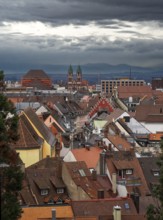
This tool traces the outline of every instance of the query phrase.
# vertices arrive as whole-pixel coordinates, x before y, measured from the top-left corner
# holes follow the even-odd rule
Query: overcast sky
[[[13,63],[20,67],[26,64],[37,67],[42,64],[74,64],[97,63],[120,64],[125,63],[131,65],[143,66],[147,67],[154,66],[162,66],[163,56],[163,0],[13,0],[0,0],[0,65],[12,65]]]

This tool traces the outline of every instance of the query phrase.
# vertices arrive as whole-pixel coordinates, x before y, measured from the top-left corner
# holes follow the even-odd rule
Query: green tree
[[[21,215],[22,211],[18,201],[18,193],[21,189],[22,185],[23,173],[21,172],[21,168],[19,162],[20,160],[18,155],[15,150],[16,149],[11,148],[11,143],[17,141],[19,137],[18,136],[18,117],[16,113],[14,105],[7,98],[3,93],[5,87],[4,84],[4,76],[3,71],[0,71],[0,172],[1,206],[1,220],[17,220]]]
[[[151,204],[147,209],[147,219],[150,220],[163,220],[163,138],[162,138],[160,143],[161,151],[162,152],[159,157],[158,163],[157,163],[160,169],[159,184],[160,185],[155,186],[153,190],[153,195],[156,200],[156,204],[155,205]]]

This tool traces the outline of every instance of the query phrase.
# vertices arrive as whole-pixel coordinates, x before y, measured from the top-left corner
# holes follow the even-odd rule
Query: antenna
[[[129,79],[131,80],[131,66],[130,69],[130,75]]]

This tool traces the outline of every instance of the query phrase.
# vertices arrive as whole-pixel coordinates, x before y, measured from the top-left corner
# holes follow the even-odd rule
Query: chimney
[[[116,173],[113,173],[112,176],[112,190],[115,195],[116,193],[116,186],[117,188],[116,179]]]
[[[93,170],[92,173],[92,178],[93,180],[97,180],[97,174],[96,170]]]
[[[100,154],[100,175],[105,175],[105,153],[103,150]]]
[[[104,190],[102,189],[98,189],[98,199],[104,199]]]
[[[132,199],[136,208],[136,209],[139,214],[139,194],[137,193],[131,193],[130,196]]]
[[[134,203],[137,211],[139,214],[139,194],[137,193],[135,193],[134,198]]]
[[[109,151],[113,150],[112,149],[112,145],[113,144],[109,143],[108,148]]]
[[[52,209],[52,220],[56,220],[56,210],[54,209]]]
[[[90,146],[89,145],[85,145],[85,148],[89,151],[90,150]]]
[[[121,207],[117,205],[118,206],[114,206],[113,209],[113,219],[116,220],[121,220]]]

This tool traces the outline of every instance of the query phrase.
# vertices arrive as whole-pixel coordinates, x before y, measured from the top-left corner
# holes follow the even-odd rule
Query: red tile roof
[[[18,129],[19,137],[18,141],[14,144],[13,142],[12,145],[15,149],[36,149],[34,148],[38,149],[41,148],[41,142],[40,144],[35,140],[38,139],[40,140],[39,137],[35,139],[33,135],[31,134],[35,133],[35,137],[38,135],[33,131],[34,132],[32,132],[31,133],[32,129],[29,130],[28,126],[26,126],[25,122],[24,122],[22,117],[20,117],[19,120]]]
[[[104,191],[105,197],[106,198],[111,197],[109,193],[108,194],[108,190],[111,190],[111,184],[109,179],[107,176],[107,179],[103,180],[104,181],[98,179],[94,180],[90,171],[87,167],[84,161],[79,161],[81,162],[66,162],[64,163],[68,170],[71,177],[77,186],[80,186],[91,199],[95,199],[98,198],[98,191],[102,189]],[[104,189],[104,184],[101,183],[106,183],[107,181],[108,185],[105,184],[105,188]]]
[[[146,96],[147,97],[151,97],[152,95],[152,89],[151,87],[147,85],[142,85],[144,86],[118,86],[118,97],[121,99],[123,99],[131,97],[135,98],[136,97],[142,98]]]
[[[131,146],[129,142],[123,138],[118,135],[107,135],[107,137],[114,146],[120,151],[130,150],[131,148]]]
[[[50,206],[32,207],[25,207],[23,208],[23,212],[21,218],[18,220],[29,220],[46,219],[52,219],[52,209],[55,209],[56,211],[56,218],[59,219],[64,219],[66,220],[73,219],[73,212],[71,206],[62,206],[56,205],[58,206]]]
[[[122,217],[124,215],[137,215],[137,212],[132,200],[133,199],[128,198],[124,199],[118,198],[120,199],[116,198],[114,199],[108,199],[98,200],[80,201],[72,201],[72,207],[74,212],[74,216],[79,217],[85,216],[90,217],[110,216],[113,216],[113,207],[116,206],[120,206],[121,208]],[[128,210],[126,207],[125,209],[125,204],[128,204]]]
[[[108,169],[111,175],[113,174],[111,173],[117,173],[118,176],[118,169],[122,170],[123,169],[129,169],[127,168],[133,169],[133,174],[128,176],[125,176],[127,183],[126,185],[128,193],[135,192],[135,191],[137,188],[141,196],[145,196],[150,194],[150,190],[149,189],[142,170],[138,160],[134,155],[132,152],[126,151],[117,151],[115,152],[111,152],[106,154],[106,161]],[[134,183],[134,179],[136,180],[137,178],[138,183],[136,187],[135,187]],[[118,179],[121,180],[121,178],[117,176]],[[133,185],[132,182],[132,177],[133,179]]]
[[[88,168],[96,168],[97,164],[99,160],[99,156],[102,151],[103,150],[98,147],[90,147],[89,150],[85,148],[75,149],[71,150],[72,153],[77,161],[85,161],[86,164]]]
[[[140,105],[136,107],[136,110],[135,117],[138,121],[145,122],[153,122],[162,123],[163,121],[163,104],[159,105],[160,104],[156,105]]]
[[[113,112],[114,108],[113,110],[113,107],[107,98],[102,97],[93,107],[89,113],[89,116],[92,117],[97,113],[102,110],[104,110],[108,112],[109,113]]]
[[[153,134],[149,134],[148,140],[149,139],[151,141],[160,141],[163,136],[163,132],[161,132],[159,133]]]

